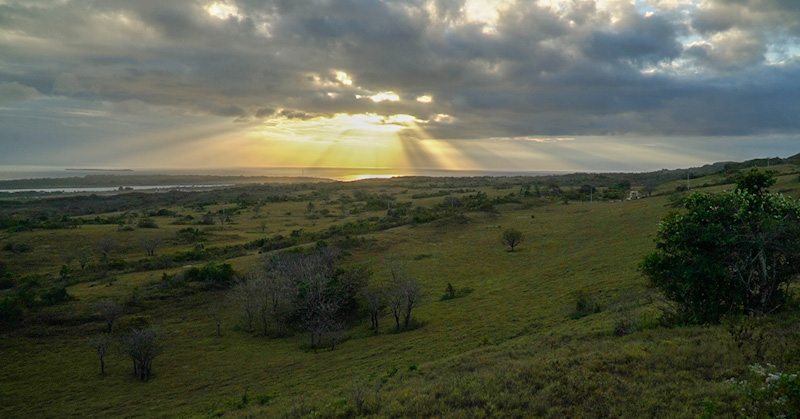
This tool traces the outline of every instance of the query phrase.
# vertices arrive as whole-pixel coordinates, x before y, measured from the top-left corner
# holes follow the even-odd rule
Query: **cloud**
[[[625,1],[347,0],[129,1],[125,0],[48,2],[0,1],[0,101],[7,103],[40,95],[100,106],[114,103],[113,116],[159,110],[176,121],[187,116],[249,121],[282,118],[305,120],[338,114],[407,115],[425,123],[428,136],[445,139],[498,138],[547,138],[585,135],[700,136],[795,134],[800,132],[800,45],[800,8],[795,0],[669,0]],[[25,124],[4,118],[4,126],[25,137]]]
[[[0,104],[8,104],[14,102],[27,100],[38,96],[39,92],[34,88],[15,82],[4,82],[0,84]]]

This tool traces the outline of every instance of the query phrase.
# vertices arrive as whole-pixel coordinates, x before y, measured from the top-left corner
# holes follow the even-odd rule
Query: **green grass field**
[[[306,350],[307,335],[299,332],[288,338],[257,337],[240,329],[239,310],[224,291],[195,292],[163,299],[145,298],[119,321],[121,326],[144,318],[162,334],[166,348],[154,363],[155,378],[143,384],[133,378],[129,360],[117,351],[108,356],[106,377],[99,376],[97,358],[86,339],[102,331],[103,323],[93,315],[92,303],[107,296],[124,302],[176,268],[114,274],[114,281],[78,281],[67,288],[73,301],[33,312],[22,327],[0,334],[0,417],[75,417],[349,416],[356,413],[355,400],[364,393],[363,414],[379,416],[435,416],[658,417],[737,416],[745,399],[730,382],[747,376],[750,360],[735,346],[724,325],[663,328],[658,321],[663,301],[637,270],[642,257],[654,249],[653,240],[660,219],[672,210],[669,197],[665,194],[635,201],[611,202],[544,202],[499,204],[497,213],[469,212],[469,223],[437,222],[403,226],[366,234],[367,244],[350,250],[344,264],[370,268],[373,282],[387,280],[387,259],[400,259],[424,286],[424,300],[414,315],[420,326],[404,333],[392,333],[389,313],[382,316],[382,333],[373,336],[367,319],[348,326],[345,341],[334,350]],[[2,256],[11,271],[56,276],[67,249],[85,248],[89,252],[100,237],[112,237],[119,245],[113,257],[134,261],[145,257],[139,241],[148,234],[165,238],[159,254],[190,250],[194,245],[169,242],[184,225],[172,225],[170,217],[153,217],[159,228],[120,232],[112,225],[85,225],[77,229],[2,233],[0,243],[28,243],[32,251]],[[321,231],[335,224],[384,215],[384,210],[341,216],[335,204],[319,201],[316,208],[329,208],[333,216],[310,219],[304,215],[307,202],[266,203],[257,215],[252,209],[241,210],[226,226],[209,226],[206,247],[240,244],[268,235],[289,234],[294,230]],[[797,309],[791,308],[761,323],[776,343],[767,350],[768,360],[780,367],[796,368],[798,335]],[[599,302],[600,312],[577,318],[572,315],[578,291],[585,291]],[[787,166],[775,189],[797,197],[800,189],[795,169]],[[524,240],[515,252],[508,252],[499,240],[503,229],[514,227],[524,233]],[[253,251],[228,261],[241,273],[260,263],[263,256]],[[226,301],[221,337],[217,337],[210,309],[213,301]],[[396,194],[397,201],[410,201],[411,192],[387,182],[370,188]],[[447,284],[473,291],[461,298],[439,301]],[[613,336],[614,325],[624,319],[633,322],[636,331],[624,337]],[[414,199],[415,205],[431,206],[441,198]],[[492,197],[509,192],[481,186]],[[658,191],[674,191],[675,185],[665,184]],[[731,188],[723,184],[707,190]],[[709,176],[708,184],[721,180]]]

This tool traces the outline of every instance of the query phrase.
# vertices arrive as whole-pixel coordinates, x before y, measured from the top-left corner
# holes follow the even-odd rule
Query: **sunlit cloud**
[[[337,70],[336,72],[335,70],[335,76],[336,80],[340,82],[342,84],[347,86],[351,86],[353,83],[352,79],[346,72]]]
[[[0,163],[46,164],[56,162],[99,164],[118,155],[131,162],[174,164],[174,154],[205,164],[241,164],[415,165],[427,167],[612,167],[613,158],[650,167],[662,159],[665,166],[701,157],[717,160],[796,152],[800,131],[798,83],[800,76],[800,14],[792,1],[736,0],[455,0],[383,1],[357,0],[347,3],[326,0],[288,1],[203,0],[197,1],[62,1],[0,0]],[[781,136],[772,149],[764,146],[769,135]],[[644,142],[660,143],[660,148],[645,147]]]
[[[391,91],[387,91],[383,92],[380,92],[376,94],[369,96],[369,99],[374,102],[378,103],[386,101],[395,102],[400,100],[399,95]]]
[[[436,114],[431,117],[431,121],[439,123],[443,123],[448,124],[455,122],[456,119],[452,116],[447,114],[445,114],[439,113],[441,114]]]
[[[226,2],[214,2],[205,7],[205,9],[209,15],[213,16],[219,19],[227,19],[232,18],[241,19],[242,17],[238,8],[234,4],[230,4]]]

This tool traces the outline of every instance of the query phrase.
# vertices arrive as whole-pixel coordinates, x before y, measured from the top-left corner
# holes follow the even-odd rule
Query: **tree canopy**
[[[800,271],[800,202],[782,195],[769,193],[766,188],[775,183],[773,175],[768,172],[751,171],[740,178],[736,190],[719,194],[693,193],[684,202],[685,211],[670,214],[661,222],[656,241],[658,249],[643,260],[642,269],[656,287],[660,288],[667,298],[676,302],[683,319],[692,322],[717,322],[724,314],[748,312],[764,313],[773,311],[782,305],[789,284]]]

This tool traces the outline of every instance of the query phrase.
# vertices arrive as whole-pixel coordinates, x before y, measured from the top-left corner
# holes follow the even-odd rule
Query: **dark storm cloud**
[[[134,103],[171,108],[171,112],[216,115],[244,120],[277,117],[304,119],[344,112],[405,113],[416,116],[431,135],[447,138],[497,137],[501,136],[638,134],[655,135],[750,135],[762,133],[797,133],[800,129],[800,62],[797,57],[797,36],[800,32],[800,2],[789,0],[717,0],[675,7],[667,0],[643,2],[637,7],[623,1],[570,1],[553,8],[522,0],[505,8],[492,23],[471,18],[466,0],[307,0],[238,0],[209,14],[210,1],[168,1],[76,0],[57,2],[20,0],[0,3],[0,102],[29,99],[39,94],[99,103]],[[400,96],[400,101],[373,102],[369,97],[388,90]],[[421,95],[433,96],[432,104],[415,101]],[[350,82],[337,78],[336,71],[346,71]],[[127,106],[117,106],[114,112],[126,112]]]

